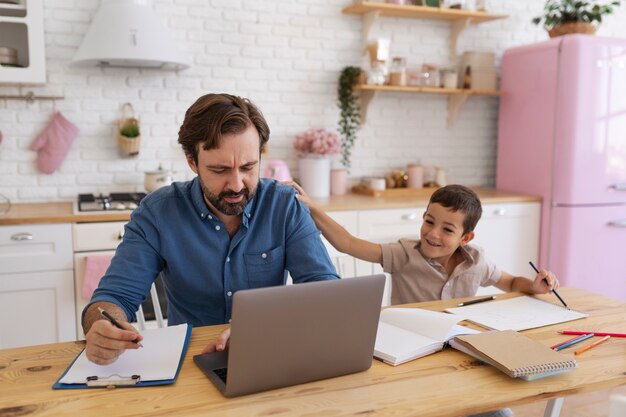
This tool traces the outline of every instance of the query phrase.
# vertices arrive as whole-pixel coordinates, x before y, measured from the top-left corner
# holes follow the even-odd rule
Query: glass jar
[[[367,83],[371,85],[383,85],[386,83],[387,75],[387,69],[384,61],[372,61],[372,67],[368,75]]]
[[[394,57],[392,61],[390,72],[390,85],[399,86],[404,86],[407,84],[406,73],[406,61],[404,57]]]
[[[436,65],[430,64],[423,64],[421,70],[421,85],[428,87],[440,87],[440,82],[439,71]]]

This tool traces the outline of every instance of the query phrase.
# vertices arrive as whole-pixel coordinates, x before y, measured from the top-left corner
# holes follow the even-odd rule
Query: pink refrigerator
[[[502,61],[502,88],[506,93],[500,100],[496,183],[498,189],[539,195],[543,198],[541,222],[539,266],[554,271],[562,284],[578,287],[626,301],[626,40],[584,35],[568,35],[537,44],[509,49],[504,53]],[[534,275],[529,265],[528,277]]]

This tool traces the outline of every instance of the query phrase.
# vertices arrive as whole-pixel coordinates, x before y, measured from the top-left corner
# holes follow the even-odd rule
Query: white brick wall
[[[46,51],[48,84],[37,88],[0,85],[0,95],[30,92],[49,95],[65,95],[65,100],[54,102],[0,101],[0,127],[5,139],[0,145],[0,192],[14,201],[73,200],[77,193],[142,190],[143,171],[155,169],[159,163],[178,172],[180,180],[193,176],[176,141],[178,129],[188,106],[200,95],[210,92],[227,92],[248,97],[260,106],[272,129],[269,157],[286,159],[295,175],[298,167],[291,145],[294,135],[310,127],[337,127],[336,83],[341,67],[365,64],[361,52],[362,18],[340,13],[349,0],[154,0],[154,7],[193,66],[182,72],[134,69],[76,69],[68,66],[100,2],[96,0],[44,0]],[[447,129],[447,98],[442,96],[379,93],[373,100],[355,148],[351,176],[380,175],[413,161],[446,167],[452,182],[489,186],[494,184],[498,98],[472,96],[462,109],[455,127]],[[458,50],[495,51],[499,60],[504,49],[547,39],[547,34],[529,21],[541,12],[545,0],[488,0],[490,12],[508,14],[510,18],[471,27],[462,34]],[[392,55],[406,55],[409,66],[418,67],[425,62],[447,65],[450,28],[447,22],[413,19],[382,19],[372,30],[372,35],[392,38]],[[36,154],[28,149],[38,132],[45,126],[55,108],[80,127],[80,134],[59,171],[51,175],[39,174],[34,166]],[[131,101],[141,119],[143,139],[140,155],[135,159],[119,159],[113,132],[122,102]],[[608,18],[597,34],[605,36],[626,36],[626,7]]]

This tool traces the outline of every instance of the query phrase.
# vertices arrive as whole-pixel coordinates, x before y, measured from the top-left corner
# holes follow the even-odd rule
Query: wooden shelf
[[[456,61],[458,39],[461,33],[472,24],[477,24],[505,18],[509,15],[492,14],[485,12],[481,12],[424,6],[402,5],[365,1],[360,1],[346,7],[341,11],[345,14],[356,14],[363,15],[364,20],[363,29],[363,35],[364,49],[369,38],[369,33],[372,27],[380,17],[418,18],[427,19],[441,20],[450,22],[452,29],[450,39],[450,61]]]
[[[480,90],[460,89],[456,88],[452,89],[417,86],[402,86],[380,85],[374,85],[360,84],[354,87],[356,90],[365,91],[377,91],[398,92],[415,93],[438,94],[443,94],[448,95],[452,94],[467,95],[493,95],[498,96],[504,94],[504,91],[490,90]]]
[[[364,123],[367,117],[367,112],[369,105],[376,93],[380,91],[387,92],[393,92],[425,94],[436,94],[448,96],[448,118],[447,123],[448,127],[452,127],[455,123],[461,108],[469,96],[475,95],[482,96],[500,96],[506,93],[504,91],[492,90],[486,90],[452,89],[416,86],[404,86],[374,85],[360,84],[355,86],[355,90],[360,92],[361,100],[361,122]]]
[[[507,18],[507,15],[502,15],[490,14],[486,12],[480,12],[425,6],[401,5],[364,1],[353,4],[344,8],[342,12],[346,14],[366,14],[372,12],[379,12],[380,16],[413,18],[419,18],[434,19],[452,21],[467,19],[471,19],[473,23],[478,23]]]

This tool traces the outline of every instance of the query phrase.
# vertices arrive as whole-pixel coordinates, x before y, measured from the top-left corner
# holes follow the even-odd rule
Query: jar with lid
[[[404,57],[394,57],[392,61],[392,65],[390,71],[390,85],[400,86],[404,86],[407,84],[406,69],[406,61]]]
[[[441,68],[441,83],[443,88],[450,89],[456,89],[458,85],[458,76],[456,68],[452,67],[447,68]]]

